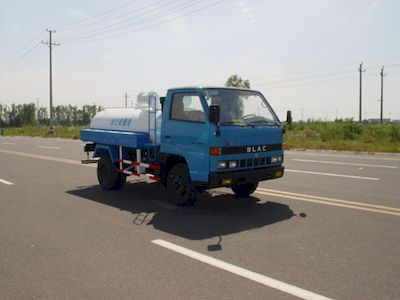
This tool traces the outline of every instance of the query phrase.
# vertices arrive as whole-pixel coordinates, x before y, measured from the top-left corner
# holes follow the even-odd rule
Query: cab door
[[[178,155],[184,158],[188,165],[190,175],[192,181],[208,182],[209,166],[209,125],[207,121],[205,110],[205,102],[197,91],[188,89],[189,90],[179,90],[172,92],[163,115],[163,122],[161,134],[161,151],[165,153]]]

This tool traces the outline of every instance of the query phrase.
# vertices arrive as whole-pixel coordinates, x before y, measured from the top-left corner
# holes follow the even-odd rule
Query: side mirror
[[[286,123],[290,125],[291,123],[292,125],[292,115],[290,110],[287,111]]]
[[[164,105],[166,97],[160,97],[159,99],[160,101],[161,107],[162,113],[163,111]]]
[[[214,124],[218,124],[220,120],[220,106],[218,105],[210,105],[209,108],[209,122]]]

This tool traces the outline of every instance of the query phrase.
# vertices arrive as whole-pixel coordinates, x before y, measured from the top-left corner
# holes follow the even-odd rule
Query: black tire
[[[116,172],[116,167],[112,162],[109,156],[102,156],[98,163],[97,170],[97,174],[98,180],[102,188],[109,190],[116,190],[122,188],[126,180],[126,175],[118,172]]]
[[[249,197],[249,195],[253,193],[257,188],[258,186],[258,182],[248,182],[240,184],[235,183],[231,188],[235,195],[239,197]]]
[[[193,205],[196,200],[194,196],[194,189],[191,183],[189,172],[187,165],[182,163],[180,163],[173,166],[170,170],[168,174],[167,181],[167,189],[170,194],[174,197],[178,205]]]

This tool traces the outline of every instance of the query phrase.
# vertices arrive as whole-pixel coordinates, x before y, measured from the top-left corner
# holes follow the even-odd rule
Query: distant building
[[[372,118],[374,119],[369,119],[362,121],[369,124],[379,124],[380,122],[380,118]],[[391,123],[391,119],[389,118],[385,118],[381,121],[385,124],[387,124]]]

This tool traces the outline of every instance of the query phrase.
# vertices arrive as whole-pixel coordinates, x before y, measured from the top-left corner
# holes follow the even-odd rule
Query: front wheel
[[[176,197],[177,203],[179,205],[193,205],[196,200],[194,189],[191,182],[188,168],[186,164],[180,163],[172,167],[168,174],[167,181],[167,189],[169,193]]]
[[[241,197],[249,197],[249,195],[253,193],[257,188],[258,186],[258,182],[247,182],[245,183],[240,183],[242,184],[235,183],[232,187],[232,191],[234,192],[236,196]]]
[[[121,173],[116,172],[116,169],[109,156],[102,156],[98,163],[97,170],[97,174],[98,180],[100,184],[104,189],[111,190],[116,190],[121,188],[124,184],[126,180],[126,175]]]

